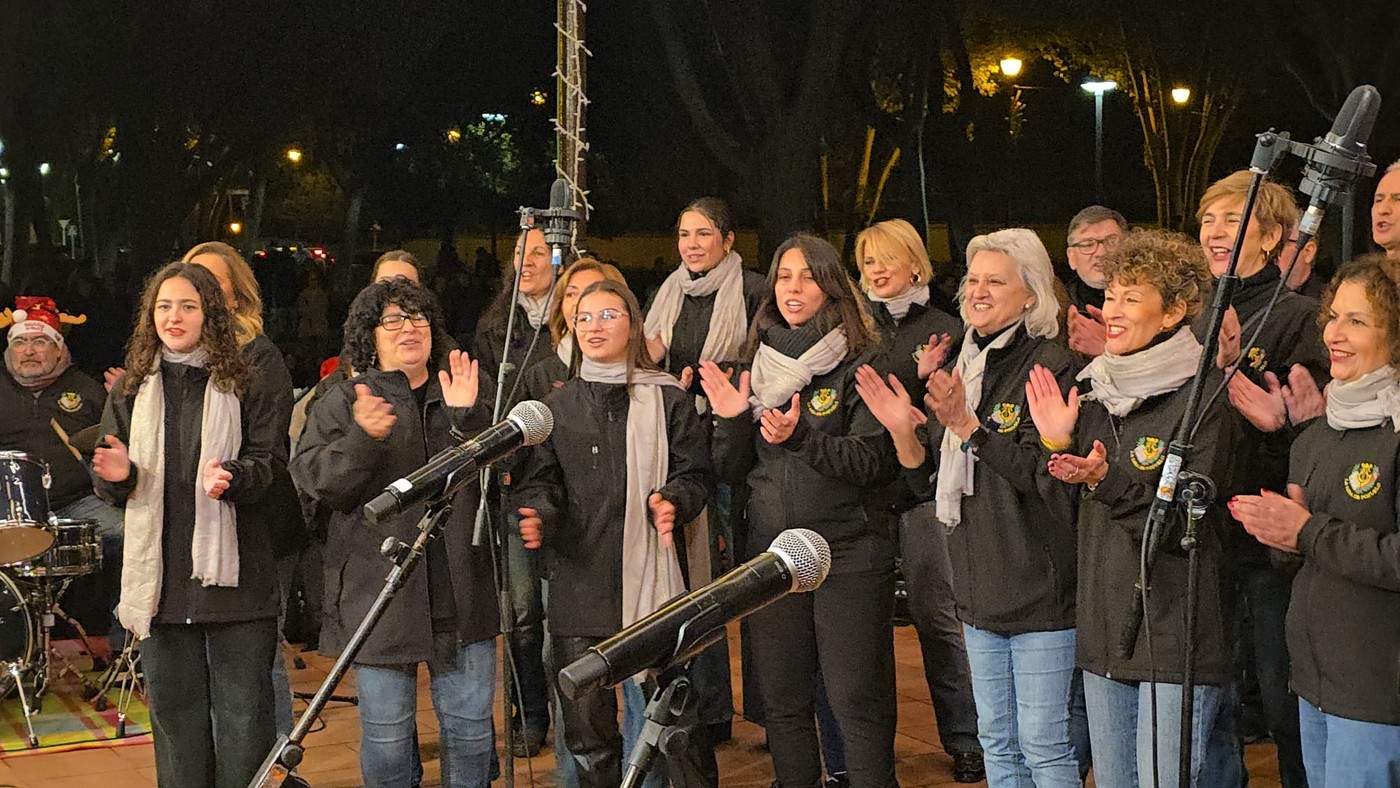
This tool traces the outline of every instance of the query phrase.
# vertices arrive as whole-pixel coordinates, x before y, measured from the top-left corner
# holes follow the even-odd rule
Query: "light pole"
[[[1081,84],[1082,89],[1093,94],[1095,98],[1095,189],[1096,201],[1103,202],[1104,196],[1102,164],[1103,160],[1103,106],[1104,94],[1116,87],[1116,82],[1111,80],[1089,80]]]

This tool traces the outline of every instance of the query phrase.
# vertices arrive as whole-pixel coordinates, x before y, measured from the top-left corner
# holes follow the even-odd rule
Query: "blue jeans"
[[[1400,726],[1359,721],[1327,714],[1305,700],[1299,699],[1299,711],[1303,758],[1309,785],[1315,788],[1342,786],[1349,788],[1392,788],[1400,784]]]
[[[632,679],[628,679],[620,685],[623,692],[623,761],[625,774],[627,761],[646,721],[645,714],[648,698],[645,690]],[[666,783],[665,757],[657,757],[642,784],[642,788],[660,788]]]
[[[1106,787],[1151,785],[1153,737],[1151,723],[1150,682],[1121,682],[1086,671],[1083,676],[1093,753],[1095,782]],[[1181,684],[1157,683],[1157,772],[1161,788],[1175,788],[1178,784],[1180,752]],[[1227,695],[1224,686],[1199,686],[1194,687],[1193,698],[1191,781],[1193,785],[1220,786],[1216,777],[1203,772],[1208,740],[1223,698]]]
[[[963,624],[988,785],[992,788],[1034,786],[1041,788],[1079,788],[1078,764],[1069,740],[1069,710],[1075,650],[1075,629],[1004,636]]]
[[[485,788],[489,785],[493,740],[492,707],[497,653],[494,639],[470,644],[458,644],[455,633],[435,634],[433,656],[428,661],[432,702],[439,722],[442,747],[442,781],[449,788]],[[417,704],[417,663],[391,666],[355,665],[362,732],[360,753],[361,769],[365,784],[373,788],[407,788],[411,785]]]

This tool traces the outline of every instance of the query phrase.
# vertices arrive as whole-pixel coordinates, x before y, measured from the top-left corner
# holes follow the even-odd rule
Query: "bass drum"
[[[0,573],[0,698],[7,694],[14,688],[14,679],[9,670],[11,664],[23,670],[30,667],[35,641],[34,621],[28,606],[15,582],[8,574]]]

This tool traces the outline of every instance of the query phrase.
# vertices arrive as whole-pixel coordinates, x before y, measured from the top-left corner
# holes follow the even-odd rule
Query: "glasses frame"
[[[416,328],[427,328],[431,326],[431,319],[421,311],[411,314],[397,314],[381,316],[377,322],[379,326],[390,332],[401,332],[406,322]],[[395,325],[390,325],[391,320]]]

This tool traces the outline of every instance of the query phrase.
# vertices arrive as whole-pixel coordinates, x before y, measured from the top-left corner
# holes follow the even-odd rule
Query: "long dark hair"
[[[483,312],[478,324],[477,334],[489,331],[495,334],[503,334],[510,313],[515,307],[514,290],[516,253],[513,249],[509,265],[502,266],[500,289]],[[570,251],[565,249],[564,266],[570,265],[572,261]],[[542,226],[529,229],[529,233],[543,232]],[[528,252],[528,233],[525,238],[525,244]]]
[[[849,356],[857,355],[879,340],[873,319],[866,304],[842,263],[840,254],[831,243],[811,233],[799,232],[790,236],[775,250],[767,277],[767,291],[751,325],[744,355],[745,359],[752,359],[765,331],[773,325],[787,325],[778,308],[774,294],[781,257],[790,249],[799,249],[811,270],[814,280],[826,296],[826,301],[813,319],[824,333],[838,326],[845,328]]]
[[[160,269],[147,280],[135,320],[135,327],[127,346],[126,365],[127,373],[120,382],[124,393],[134,396],[145,379],[155,371],[162,344],[154,323],[154,306],[161,286],[170,279],[178,277],[189,281],[200,298],[203,315],[199,345],[209,353],[206,367],[217,386],[240,394],[245,390],[252,371],[239,351],[235,317],[225,304],[221,288],[213,274],[201,266],[183,262],[173,262]]]
[[[362,371],[377,366],[375,332],[386,305],[395,303],[409,313],[420,312],[429,318],[432,344],[429,354],[429,367],[433,366],[444,349],[452,346],[452,341],[446,330],[444,315],[436,298],[432,292],[401,277],[370,284],[359,292],[350,307],[343,328],[345,340],[341,354],[342,363],[349,363],[352,369]]]
[[[589,296],[596,293],[609,293],[615,295],[623,302],[629,318],[629,327],[627,349],[627,382],[631,383],[634,370],[661,371],[660,367],[651,358],[646,348],[644,329],[644,317],[637,298],[624,282],[618,282],[608,279],[591,284],[579,297],[579,303]],[[572,366],[577,369],[581,363],[581,343],[576,339],[574,345]]]

